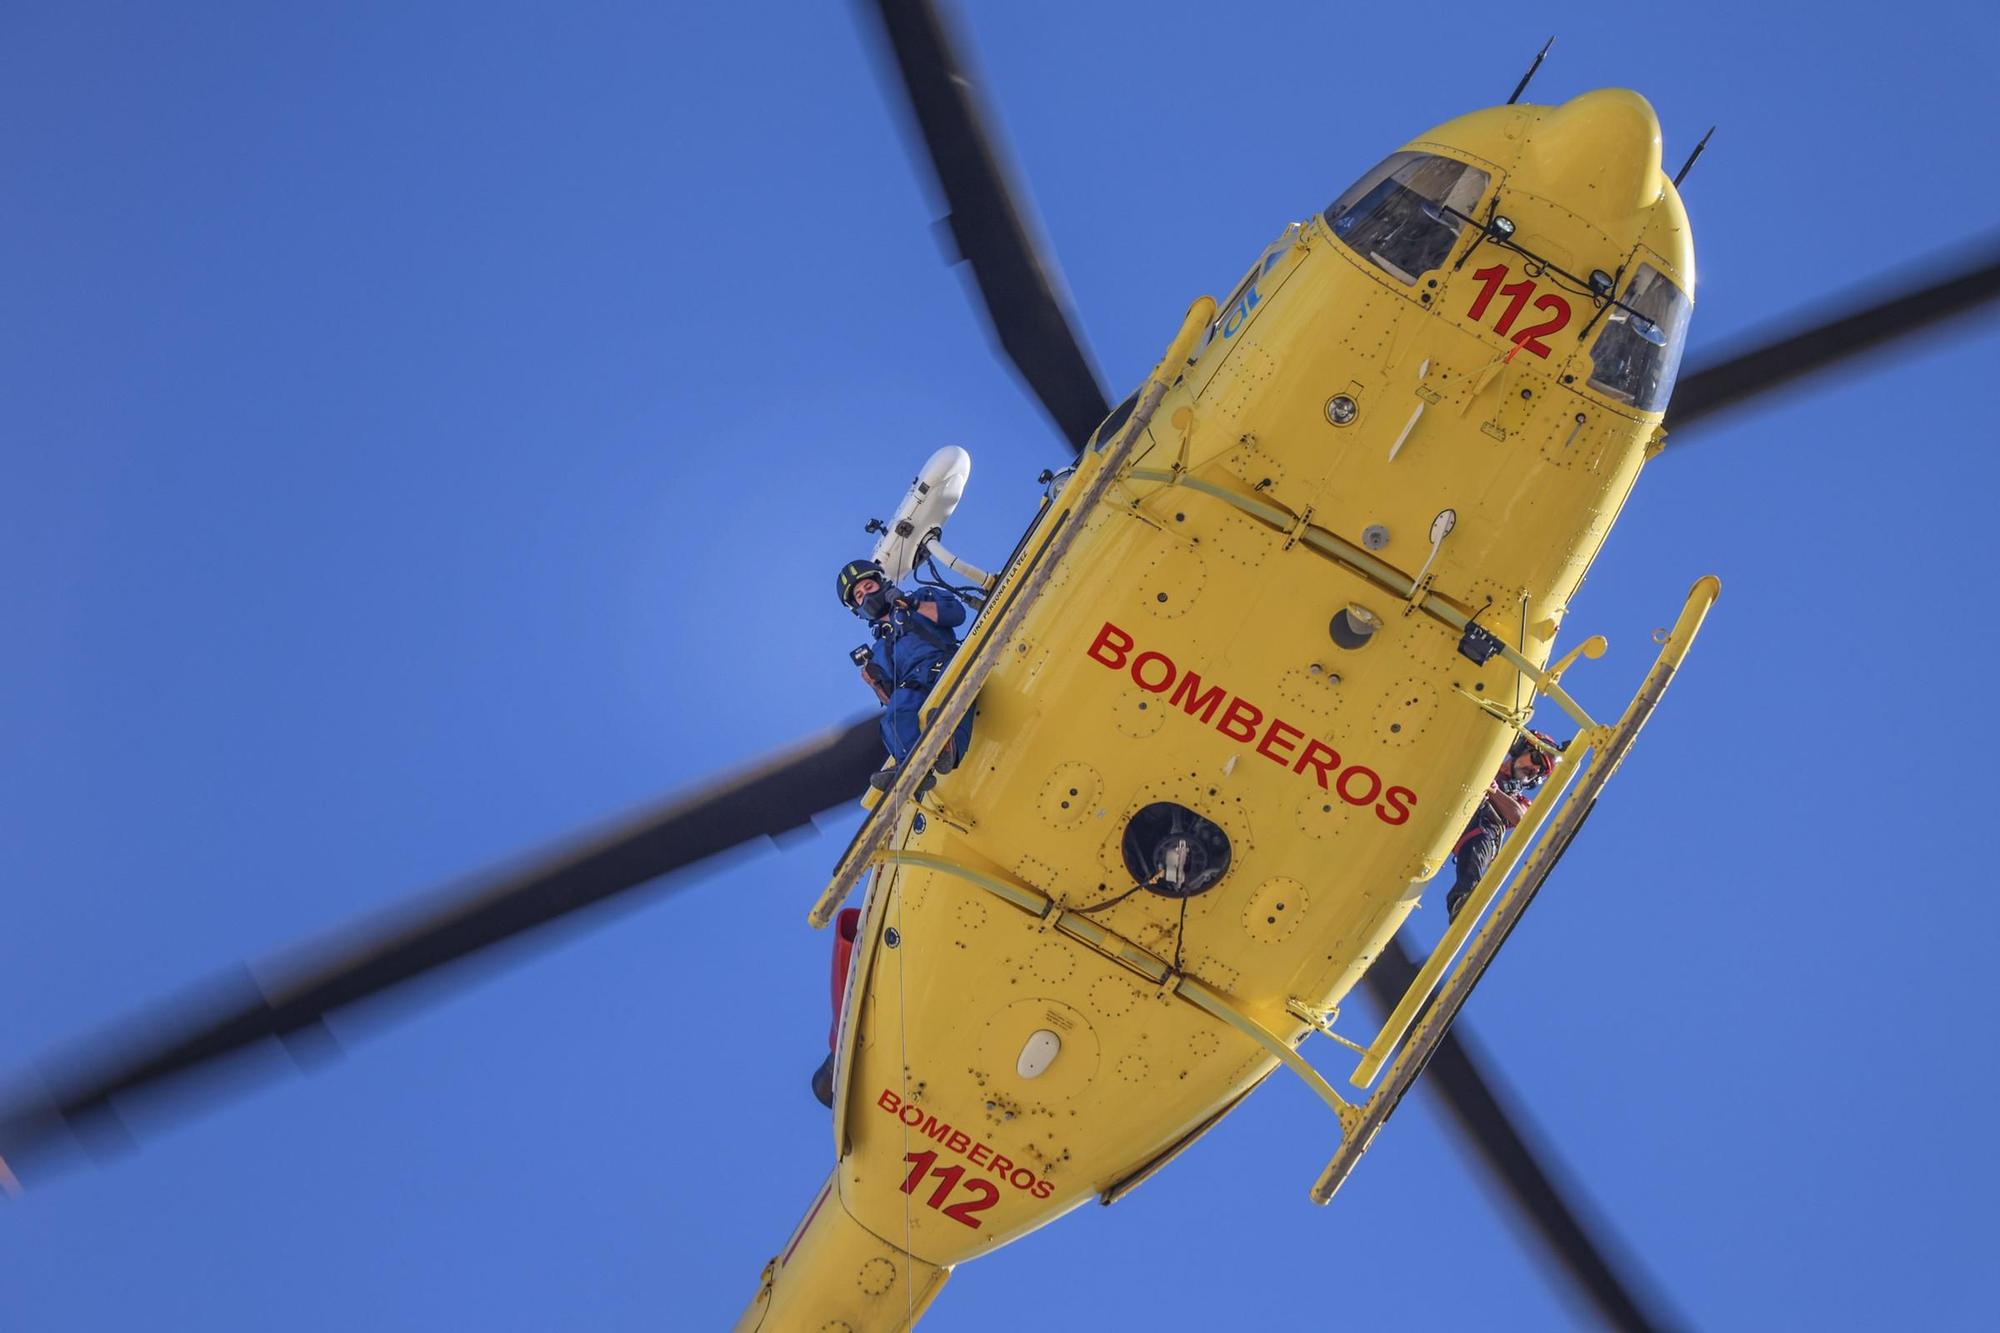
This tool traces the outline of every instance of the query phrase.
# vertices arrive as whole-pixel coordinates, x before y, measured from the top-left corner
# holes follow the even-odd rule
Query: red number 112
[[[1506,265],[1494,265],[1474,272],[1472,278],[1483,285],[1467,312],[1467,317],[1475,322],[1483,320],[1496,293],[1508,297],[1508,302],[1493,326],[1496,333],[1506,337],[1537,287],[1531,278],[1503,285],[1510,272]],[[1550,356],[1551,348],[1541,339],[1567,326],[1572,313],[1569,303],[1556,293],[1545,293],[1532,302],[1536,310],[1549,312],[1548,319],[1513,336],[1513,342],[1544,359]]]
[[[983,1223],[972,1215],[991,1207],[999,1199],[999,1189],[991,1182],[978,1177],[964,1179],[964,1168],[959,1166],[934,1168],[938,1154],[931,1150],[906,1155],[904,1160],[914,1165],[901,1188],[903,1193],[914,1195],[927,1172],[940,1180],[925,1202],[928,1207],[942,1211],[945,1216],[977,1230]],[[979,1197],[965,1199],[948,1207],[943,1205],[961,1179],[966,1190]]]

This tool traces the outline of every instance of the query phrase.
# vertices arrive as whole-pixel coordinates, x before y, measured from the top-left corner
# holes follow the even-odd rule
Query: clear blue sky
[[[134,5],[13,6],[0,22],[0,624],[0,1071],[18,1067],[161,997],[861,712],[830,576],[932,448],[956,441],[977,460],[954,547],[996,561],[1060,449],[988,344],[929,227],[934,210],[850,6]],[[1700,1327],[1970,1327],[1991,1321],[1991,942],[2000,932],[1989,860],[1994,560],[1984,511],[1996,489],[1990,323],[1701,433],[1648,472],[1567,627],[1610,634],[1614,655],[1571,678],[1588,699],[1622,701],[1694,576],[1719,572],[1724,600],[1653,729],[1468,1009],[1468,1021],[1588,1192]],[[0,1210],[0,1326],[12,1330],[713,1328],[734,1318],[831,1162],[827,1120],[804,1086],[825,1032],[825,940],[802,923],[846,826],[585,930],[397,1025],[343,1021],[350,1058],[182,1123],[136,1118],[144,1151]],[[1501,99],[1551,30],[1539,99],[1624,83],[1654,100],[1674,164],[1712,122],[1722,126],[1689,187],[1700,275],[1689,362],[1765,320],[1993,225],[1996,20],[1988,7],[1687,7],[1008,4],[972,5],[968,36],[1109,381],[1126,385],[1151,363],[1194,294],[1225,290],[1267,240],[1427,125]],[[1406,1107],[1329,1211],[1304,1199],[1333,1142],[1320,1104],[1278,1079],[1182,1162],[1113,1210],[1089,1209],[956,1275],[926,1328],[1555,1327],[1574,1319],[1419,1099]]]

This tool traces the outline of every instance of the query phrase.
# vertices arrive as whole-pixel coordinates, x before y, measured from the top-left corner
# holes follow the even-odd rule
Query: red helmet
[[[1545,779],[1553,773],[1556,753],[1566,748],[1566,743],[1559,743],[1546,733],[1538,730],[1531,730],[1516,741],[1510,752],[1510,761],[1526,754],[1534,763],[1540,777]]]

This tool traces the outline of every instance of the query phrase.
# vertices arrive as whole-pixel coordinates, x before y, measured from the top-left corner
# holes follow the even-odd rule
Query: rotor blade
[[[929,0],[877,0],[876,7],[948,210],[946,218],[962,260],[970,262],[992,330],[1000,346],[1073,448],[1080,451],[1108,413],[1108,400],[1061,289],[1057,268],[1037,245],[1016,203],[996,140],[989,134],[964,62],[957,55],[943,15]]]
[[[1654,1330],[1675,1327],[1679,1322],[1665,1313],[1661,1300],[1599,1219],[1587,1225],[1569,1199],[1581,1197],[1574,1183],[1564,1180],[1547,1148],[1534,1142],[1524,1117],[1495,1076],[1484,1070],[1461,1020],[1448,1031],[1427,1062],[1421,1082],[1439,1097],[1460,1131],[1557,1260],[1610,1326],[1623,1330]],[[1385,1010],[1393,1008],[1417,976],[1418,966],[1400,935],[1393,939],[1364,977],[1370,991]]]
[[[1927,263],[1913,288],[1906,282],[1892,295],[1864,300],[1856,296],[1797,331],[1771,338],[1684,375],[1675,389],[1665,423],[1671,433],[1682,432],[1693,423],[1742,404],[1865,351],[1919,333],[1952,318],[1971,313],[2000,297],[2000,238],[1988,238],[1970,259],[1959,256]]]
[[[382,927],[362,930],[350,943],[261,983],[226,1003],[182,1012],[142,1040],[102,1043],[44,1089],[0,1103],[0,1185],[47,1149],[122,1137],[113,1112],[113,1100],[219,1064],[226,1058],[273,1038],[291,1046],[314,1037],[326,1015],[738,846],[805,827],[817,812],[854,801],[883,755],[877,722],[871,718],[832,732],[546,860]]]

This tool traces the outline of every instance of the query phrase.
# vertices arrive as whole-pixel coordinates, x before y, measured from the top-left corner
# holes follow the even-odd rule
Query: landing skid
[[[1706,575],[1692,587],[1682,612],[1648,676],[1615,726],[1588,725],[1558,761],[1550,791],[1531,808],[1530,816],[1470,895],[1465,908],[1446,932],[1365,1053],[1350,1081],[1365,1088],[1381,1074],[1381,1086],[1351,1115],[1342,1113],[1343,1141],[1310,1192],[1314,1203],[1329,1202],[1420,1074],[1484,972],[1576,834],[1666,690],[1718,594],[1719,580]],[[1524,866],[1511,885],[1506,882],[1530,842]]]

